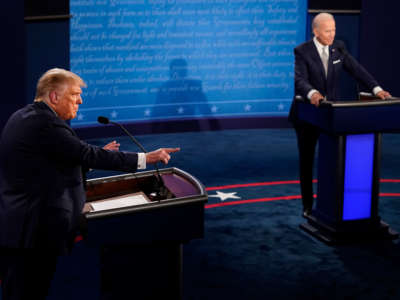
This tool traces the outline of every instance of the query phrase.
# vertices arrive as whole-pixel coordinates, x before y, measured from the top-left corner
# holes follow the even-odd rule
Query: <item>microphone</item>
[[[121,128],[128,137],[145,153],[148,153],[145,149],[137,140],[122,124],[115,122],[109,120],[109,118],[103,116],[99,116],[98,119],[97,119],[99,123],[107,125],[108,124],[112,124],[117,126]],[[166,198],[168,192],[164,182],[161,176],[156,161],[155,166],[157,174],[156,178],[158,183],[157,190],[153,196],[151,192],[151,194],[154,198],[159,200],[160,201]]]
[[[107,117],[101,116],[100,117],[99,115],[98,120],[99,123],[107,125],[108,124],[112,124],[120,127],[125,133],[128,137],[130,137],[133,142],[145,153],[147,153],[147,152],[144,148],[129,132],[125,127],[120,124],[116,122],[110,121]]]

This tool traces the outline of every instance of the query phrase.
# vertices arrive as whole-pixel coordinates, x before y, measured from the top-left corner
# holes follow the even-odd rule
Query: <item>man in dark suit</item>
[[[343,42],[334,40],[335,36],[335,21],[332,15],[327,13],[320,13],[313,19],[312,26],[314,38],[298,46],[294,49],[295,59],[295,95],[300,96],[308,101],[312,104],[318,107],[321,100],[337,100],[339,95],[339,80],[340,74],[343,69],[365,86],[378,97],[382,99],[391,97],[389,93],[383,90],[376,81],[346,50]],[[303,216],[307,216],[311,213],[313,202],[312,172],[316,145],[320,132],[317,128],[298,119],[296,101],[293,101],[289,115],[289,119],[293,124],[296,131],[299,152],[300,172],[300,180],[303,208]]]
[[[163,148],[147,153],[132,153],[106,150],[119,149],[114,142],[103,148],[87,144],[78,138],[66,121],[75,118],[79,106],[82,102],[81,89],[85,84],[81,78],[74,73],[61,69],[50,69],[39,79],[34,103],[30,104],[14,113],[9,119],[2,133],[0,144],[0,246],[3,251],[3,280],[2,284],[3,300],[14,299],[45,299],[55,270],[58,255],[68,252],[71,248],[78,229],[78,224],[85,201],[84,181],[81,168],[95,168],[133,172],[146,167],[146,163],[154,163],[160,161],[168,164],[170,153],[179,151],[179,148]]]

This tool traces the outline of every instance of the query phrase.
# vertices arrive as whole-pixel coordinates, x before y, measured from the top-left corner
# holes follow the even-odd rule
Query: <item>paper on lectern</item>
[[[106,200],[91,202],[90,201],[90,206],[91,206],[93,210],[91,211],[98,211],[107,210],[125,207],[144,204],[148,203],[149,201],[145,195],[141,193],[134,193],[136,194],[131,194],[110,198]]]

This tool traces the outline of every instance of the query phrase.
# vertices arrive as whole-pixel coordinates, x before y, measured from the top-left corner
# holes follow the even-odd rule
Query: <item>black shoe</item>
[[[303,215],[301,215],[305,218],[307,218],[311,216],[311,210],[310,209],[306,209],[303,211]]]

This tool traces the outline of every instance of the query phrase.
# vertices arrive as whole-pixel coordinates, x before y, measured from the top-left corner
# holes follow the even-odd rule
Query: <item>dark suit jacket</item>
[[[59,118],[55,114],[45,103],[37,102],[20,109],[11,116],[3,130],[0,142],[0,246],[11,248],[36,248],[44,247],[53,249],[61,252],[65,252],[69,240],[73,239],[85,200],[85,194],[82,175],[82,167],[117,170],[131,172],[137,169],[137,154],[108,151],[96,146],[90,145],[79,139],[69,125]]]
[[[366,86],[370,90],[379,85],[377,81],[348,53],[343,42],[335,40],[329,48],[328,75],[326,78],[322,62],[313,40],[310,40],[294,48],[295,62],[295,94],[307,99],[308,92],[312,89],[316,89],[329,100],[338,100],[339,94],[339,82],[340,74],[343,69],[347,72],[359,82]],[[297,108],[294,100],[289,115],[289,120],[295,123],[298,122],[297,115]]]

